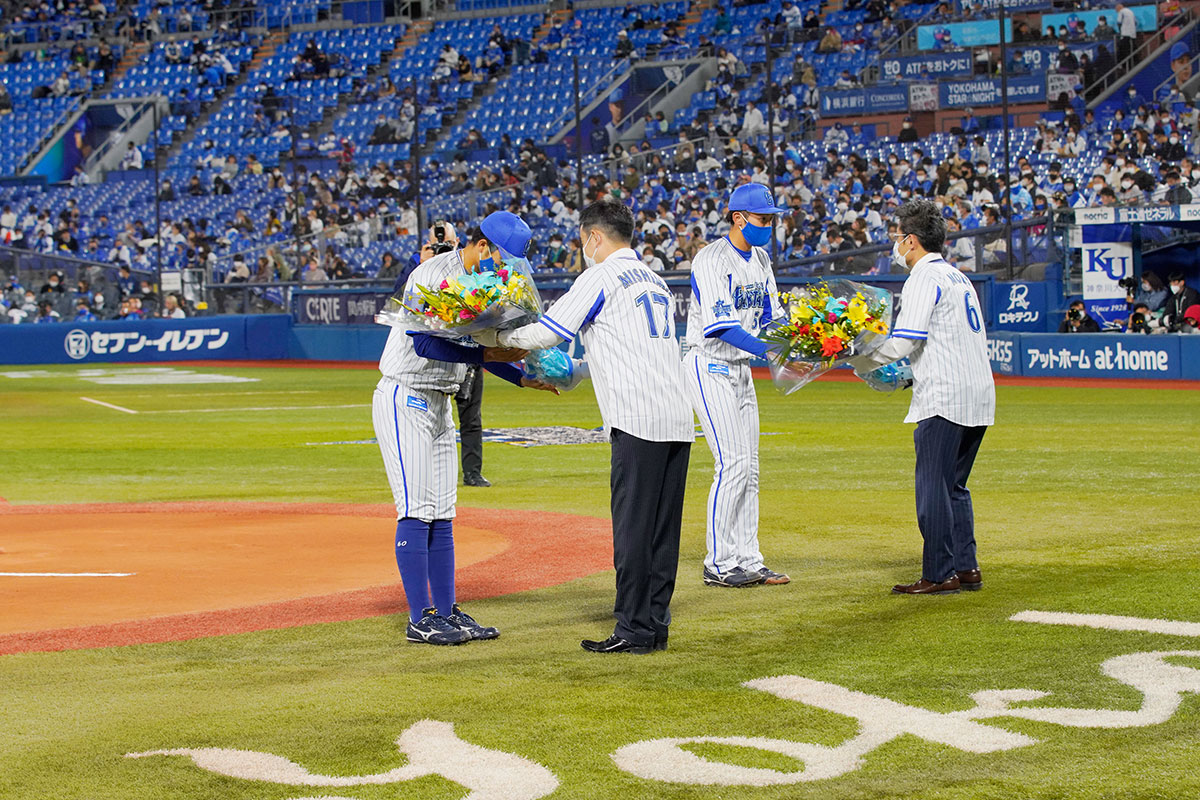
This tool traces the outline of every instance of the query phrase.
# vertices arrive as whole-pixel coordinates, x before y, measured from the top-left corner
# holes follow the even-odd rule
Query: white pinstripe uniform
[[[694,428],[690,407],[684,402],[684,385],[674,327],[672,295],[662,278],[648,269],[631,248],[622,248],[581,274],[566,293],[551,306],[539,321],[547,330],[568,341],[580,335],[606,432],[617,429],[649,442],[693,442]],[[529,349],[553,345],[521,330],[499,334],[499,344]]]
[[[686,339],[689,350],[683,361],[689,399],[702,426],[716,464],[706,512],[706,565],[719,575],[737,566],[754,573],[764,566],[758,543],[759,487],[759,422],[757,400],[750,369],[751,354],[709,335],[738,325],[755,337],[769,321],[782,315],[774,275],[766,250],[753,246],[748,261],[726,237],[700,250],[692,264],[693,295],[688,314]]]
[[[970,280],[938,254],[927,254],[916,263],[902,290],[900,310],[893,331],[893,337],[923,342],[910,356],[914,378],[913,395],[905,422],[917,422],[937,415],[963,426],[989,426],[994,424],[995,391],[978,297]]]
[[[391,328],[378,368],[382,374],[373,396],[372,411],[374,428],[397,509],[398,518],[410,517],[426,521],[454,518],[457,493],[457,462],[455,428],[451,410],[451,401],[466,373],[467,365],[425,359],[416,353],[411,337],[402,328]],[[404,288],[406,296],[416,291],[415,286],[438,287],[442,281],[465,273],[460,253],[456,251],[433,257],[415,269]]]

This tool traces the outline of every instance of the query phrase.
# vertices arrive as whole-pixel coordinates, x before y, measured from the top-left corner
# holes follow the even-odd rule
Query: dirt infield
[[[169,641],[393,614],[408,609],[391,556],[394,509],[391,505],[253,503],[152,503],[42,506],[0,506],[0,573],[56,573],[52,576],[0,575],[0,602],[7,610],[0,622],[0,655]],[[611,529],[608,520],[562,514],[460,508],[455,526],[458,594],[463,601],[551,586],[612,568]]]

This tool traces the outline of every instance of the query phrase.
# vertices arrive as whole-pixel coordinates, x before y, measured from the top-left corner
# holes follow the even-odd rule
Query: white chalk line
[[[1192,637],[1200,637],[1200,623],[1113,615],[1064,612],[1048,612],[1027,610],[1013,615],[1008,619],[1012,621],[1071,626],[1120,631],[1134,631]]]
[[[143,414],[179,414],[202,413],[234,413],[264,411],[319,410],[330,409],[369,408],[371,404],[340,404],[334,405],[281,406],[263,407],[246,407],[232,406],[221,408],[191,409],[193,408],[179,409],[151,410],[136,412]]]
[[[97,405],[125,413],[137,415],[139,412],[122,406],[116,405],[88,397],[80,396],[81,400]]]
[[[136,573],[107,573],[91,572],[71,573],[49,572],[0,572],[0,577],[60,577],[64,578],[75,577],[85,577],[89,578],[104,577],[128,577],[136,575]]]
[[[131,396],[142,398],[151,398],[168,397],[177,398],[181,397],[201,399],[210,397],[225,396],[270,395],[316,394],[321,390],[283,390],[232,392],[206,392],[201,390],[187,393],[139,393]]]

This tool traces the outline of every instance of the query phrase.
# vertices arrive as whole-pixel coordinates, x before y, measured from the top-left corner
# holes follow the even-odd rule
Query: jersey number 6
[[[977,333],[981,331],[981,326],[980,313],[974,302],[973,293],[969,291],[964,292],[964,298],[967,322],[972,331]]]
[[[672,334],[672,319],[670,298],[660,293],[644,292],[636,298],[635,302],[643,307],[647,320],[650,337],[670,338]],[[663,327],[660,334],[655,320],[654,305],[662,305],[664,313]]]

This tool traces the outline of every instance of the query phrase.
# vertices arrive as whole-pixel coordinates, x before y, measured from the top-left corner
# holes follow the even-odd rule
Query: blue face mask
[[[771,227],[754,225],[747,217],[746,225],[742,228],[741,232],[748,244],[752,246],[763,247],[769,243],[771,235]]]
[[[478,263],[478,270],[481,272],[495,272],[497,268],[496,263],[489,252],[489,255],[485,258],[481,258]]]

